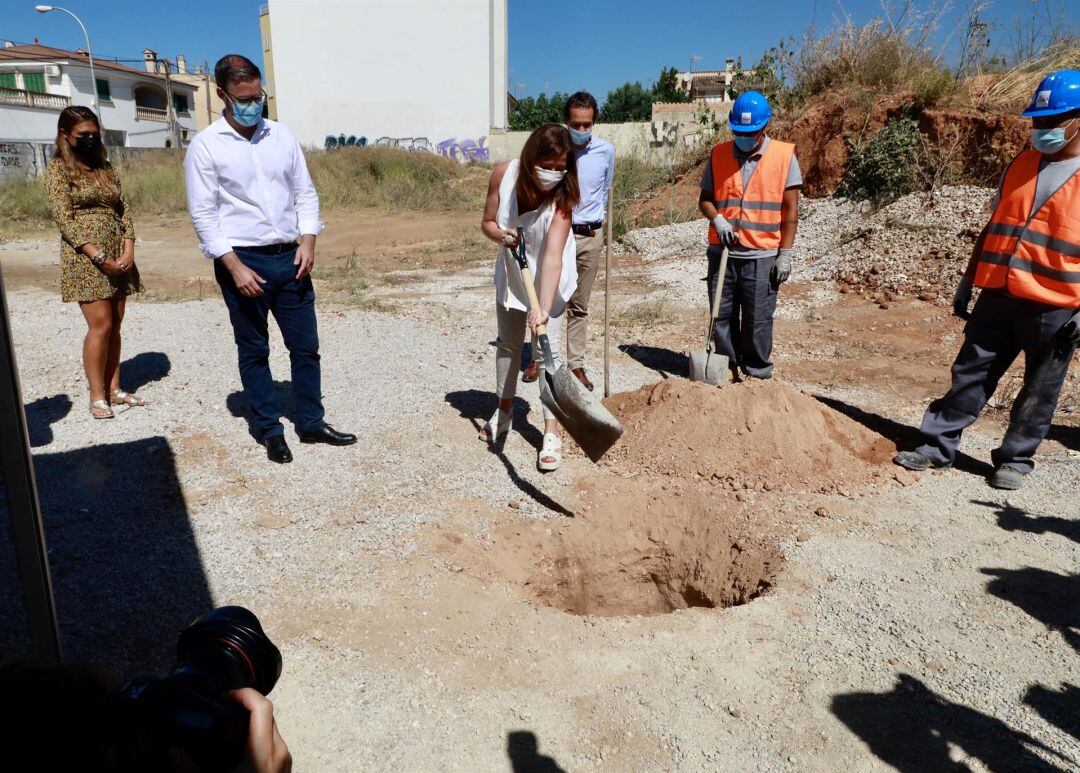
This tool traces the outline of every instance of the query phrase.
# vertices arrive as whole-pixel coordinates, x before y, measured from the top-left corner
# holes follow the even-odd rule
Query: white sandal
[[[115,415],[107,401],[105,399],[90,402],[90,414],[95,419],[112,419]]]
[[[544,436],[542,446],[539,452],[537,465],[539,470],[543,472],[549,472],[557,470],[561,466],[562,458],[562,446],[560,437],[553,433],[545,433]]]
[[[507,412],[497,409],[495,413],[488,422],[485,423],[478,434],[480,440],[492,443],[496,442],[507,434],[512,424],[512,413],[508,411]]]

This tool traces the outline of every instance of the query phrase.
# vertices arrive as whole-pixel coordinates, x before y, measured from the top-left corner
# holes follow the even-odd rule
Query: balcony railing
[[[71,100],[66,96],[42,93],[4,87],[0,87],[0,104],[27,107],[48,110],[62,110],[71,104]]]
[[[136,118],[142,120],[150,120],[154,121],[167,122],[168,118],[166,110],[136,105]]]

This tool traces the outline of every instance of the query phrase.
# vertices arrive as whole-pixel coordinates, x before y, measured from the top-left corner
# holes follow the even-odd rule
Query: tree
[[[601,110],[600,121],[607,123],[617,123],[643,121],[651,119],[653,96],[638,82],[628,82],[609,92]]]
[[[677,76],[678,70],[674,67],[662,68],[659,76],[652,89],[653,101],[663,103],[681,103],[690,101],[689,94],[680,87]]]
[[[537,97],[524,97],[518,100],[509,115],[509,129],[516,131],[531,131],[546,123],[562,123],[564,107],[570,95],[560,92],[555,92],[550,98],[544,92]]]

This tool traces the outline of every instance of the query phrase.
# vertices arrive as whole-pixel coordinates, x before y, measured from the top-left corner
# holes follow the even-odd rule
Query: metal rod
[[[610,303],[610,274],[611,268],[610,263],[613,228],[612,219],[612,197],[613,191],[610,187],[607,191],[607,203],[606,224],[607,228],[605,256],[605,289],[604,312],[604,397],[610,396],[610,346],[609,325]]]
[[[2,277],[0,272],[0,468],[5,486],[17,566],[23,590],[30,642],[34,657],[59,663],[61,656],[59,632],[40,508],[27,429],[25,411],[19,383],[10,321]]]

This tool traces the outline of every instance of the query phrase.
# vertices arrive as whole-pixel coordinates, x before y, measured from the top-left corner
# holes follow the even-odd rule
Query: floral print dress
[[[64,164],[54,158],[47,170],[45,180],[48,196],[61,237],[61,262],[60,281],[62,302],[89,302],[125,296],[143,290],[137,266],[118,277],[108,277],[85,255],[76,250],[84,244],[93,243],[107,257],[113,258],[121,255],[125,240],[136,238],[129,206],[123,196],[118,175],[110,164],[99,173],[100,183],[84,175],[73,179]]]

